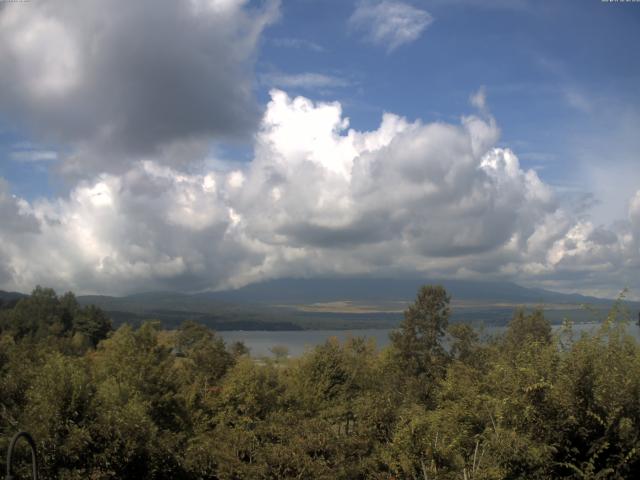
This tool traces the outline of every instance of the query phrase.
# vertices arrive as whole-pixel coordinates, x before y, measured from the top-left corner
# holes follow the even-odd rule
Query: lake
[[[251,355],[255,357],[271,356],[270,348],[274,346],[283,346],[288,349],[291,356],[300,356],[308,349],[323,343],[331,337],[335,337],[342,342],[350,337],[363,337],[374,339],[379,349],[389,345],[389,334],[393,329],[354,329],[352,330],[313,330],[291,331],[224,331],[218,332],[227,343],[242,341],[250,350]],[[578,335],[582,332],[591,332],[598,327],[600,323],[583,323],[573,325],[574,334]],[[506,327],[493,327],[481,327],[477,329],[484,337],[503,332]],[[630,324],[628,330],[636,339],[640,340],[640,328],[635,324]],[[560,325],[553,325],[554,330],[560,329]]]

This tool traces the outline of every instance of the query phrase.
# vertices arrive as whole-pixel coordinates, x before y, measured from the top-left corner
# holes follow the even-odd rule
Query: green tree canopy
[[[401,370],[419,381],[414,386],[423,392],[421,396],[425,399],[430,396],[429,392],[433,387],[433,383],[444,376],[448,356],[442,344],[442,340],[446,333],[450,314],[450,297],[442,286],[427,285],[420,288],[415,301],[404,313],[404,318],[398,330],[391,333],[390,338],[396,353]]]

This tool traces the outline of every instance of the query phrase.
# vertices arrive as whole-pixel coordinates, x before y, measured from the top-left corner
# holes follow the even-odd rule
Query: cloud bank
[[[53,3],[35,1],[0,7],[0,112],[47,145],[47,150],[29,146],[16,150],[12,162],[59,163],[71,186],[67,194],[30,201],[11,195],[11,186],[0,178],[0,288],[27,291],[39,284],[85,293],[94,292],[119,294],[156,289],[195,291],[235,287],[268,278],[341,274],[510,279],[553,288],[614,296],[624,285],[640,291],[640,191],[629,201],[627,219],[608,227],[595,225],[559,201],[554,192],[533,170],[523,170],[515,152],[498,146],[500,130],[489,112],[483,89],[469,99],[478,112],[452,123],[412,121],[391,113],[384,114],[377,129],[362,132],[350,127],[339,103],[319,103],[275,89],[261,114],[253,95],[255,57],[263,29],[278,16],[278,2],[265,2],[257,6],[247,0],[145,0],[117,3],[71,0]],[[401,1],[360,2],[349,22],[371,41],[392,50],[417,39],[433,20],[429,14]],[[212,143],[239,137],[254,148],[250,162],[210,159]],[[280,86],[340,87],[344,81],[314,73],[279,78]]]
[[[640,262],[640,190],[629,204],[629,221],[608,230],[578,219],[559,205],[552,189],[531,170],[523,170],[514,151],[496,147],[500,132],[493,118],[485,114],[465,116],[457,124],[411,121],[387,112],[375,131],[351,130],[339,103],[315,103],[304,97],[291,98],[281,90],[273,90],[255,141],[253,160],[237,170],[237,162],[222,169],[190,173],[146,159],[132,163],[124,173],[101,173],[78,184],[68,197],[30,202],[10,197],[4,184],[0,197],[0,211],[14,226],[0,229],[1,287],[27,290],[37,283],[84,291],[117,293],[164,288],[186,291],[233,287],[268,278],[328,274],[388,275],[405,273],[468,278],[512,278],[562,288],[581,287],[593,293],[613,293],[622,280],[637,288],[637,273]]]

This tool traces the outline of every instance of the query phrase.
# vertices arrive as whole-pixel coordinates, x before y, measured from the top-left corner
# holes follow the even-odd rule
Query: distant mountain
[[[12,292],[4,291],[0,290],[0,300],[4,303],[10,302],[11,301],[18,300],[27,296],[27,295],[22,293],[16,292]]]
[[[475,301],[487,303],[533,303],[548,304],[552,303],[573,304],[587,303],[592,304],[609,304],[611,300],[585,296],[577,294],[566,294],[540,289],[526,288],[510,282],[426,279],[406,278],[401,279],[365,278],[314,278],[310,279],[279,279],[253,284],[234,290],[197,294],[192,297],[236,303],[301,304],[346,300],[355,301],[412,301],[420,286],[426,284],[442,284],[455,301]]]
[[[304,304],[341,301],[371,302],[412,301],[421,285],[438,284],[443,285],[455,301],[474,301],[486,303],[567,304],[610,304],[613,300],[575,294],[565,294],[548,290],[523,287],[512,282],[403,278],[362,278],[338,277],[334,278],[311,278],[307,279],[293,278],[277,279],[248,285],[239,289],[191,294],[175,292],[145,292],[120,297],[104,295],[79,295],[80,304],[95,304],[106,310],[147,311],[151,308],[155,310],[190,311],[209,311],[213,308],[233,309],[239,305],[256,304],[281,305],[286,304]],[[27,295],[17,292],[0,291],[0,300],[17,300]]]
[[[23,294],[18,292],[9,292],[0,290],[0,309],[9,309],[14,307],[22,297],[23,298],[27,296]]]
[[[340,278],[280,279],[267,281],[232,290],[191,294],[171,292],[148,292],[119,297],[100,295],[77,296],[82,305],[94,304],[106,311],[117,325],[125,322],[137,324],[149,319],[159,319],[166,328],[174,328],[186,320],[194,320],[217,330],[280,330],[342,328],[388,328],[397,324],[402,317],[402,308],[413,300],[420,286],[426,284],[442,284],[453,299],[453,321],[485,322],[491,324],[506,324],[512,316],[515,305],[546,305],[545,315],[554,323],[561,322],[563,318],[571,318],[575,321],[593,321],[593,315],[578,306],[586,303],[602,313],[608,309],[613,300],[525,287],[509,282],[406,278]],[[326,304],[332,302],[355,305],[356,309],[338,310],[319,310],[311,304]],[[0,300],[5,305],[25,296],[19,292],[0,292]],[[627,307],[633,312],[640,309],[640,302],[627,302]],[[362,305],[375,307],[358,310]]]

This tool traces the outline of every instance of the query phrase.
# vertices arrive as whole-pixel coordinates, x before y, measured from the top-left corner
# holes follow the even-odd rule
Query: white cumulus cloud
[[[28,202],[9,196],[6,182],[0,201],[0,212],[16,226],[0,228],[0,287],[27,290],[37,283],[78,290],[118,293],[166,288],[190,291],[237,286],[268,278],[322,274],[360,274],[383,275],[393,272],[421,273],[430,277],[507,278],[565,289],[583,289],[592,293],[611,294],[626,285],[636,288],[640,261],[640,192],[631,200],[627,222],[607,228],[576,218],[559,204],[552,189],[531,170],[523,170],[514,151],[496,146],[500,132],[491,115],[462,117],[459,123],[425,123],[386,113],[377,129],[368,132],[351,129],[339,103],[318,103],[274,89],[261,122],[251,162],[191,173],[148,159],[139,160],[120,173],[102,173],[80,183],[64,198]]]

